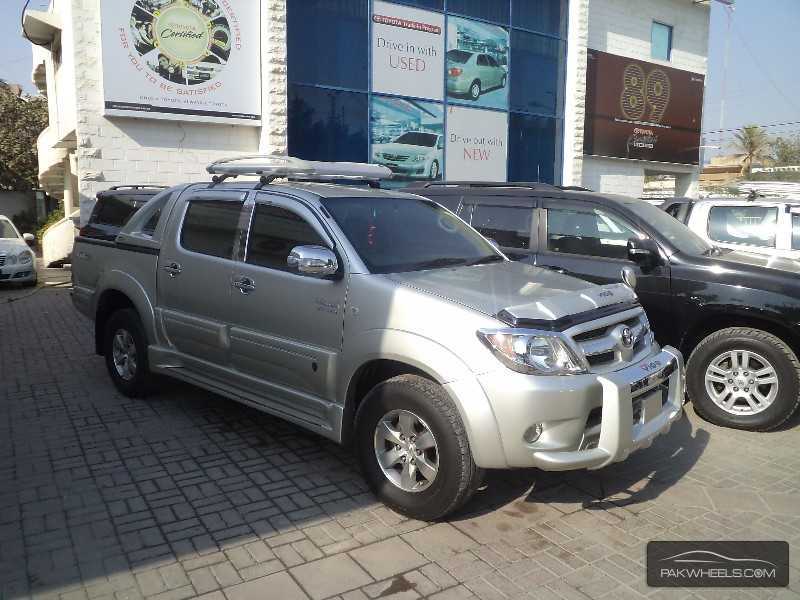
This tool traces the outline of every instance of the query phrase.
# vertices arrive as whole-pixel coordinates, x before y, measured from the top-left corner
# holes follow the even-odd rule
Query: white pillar
[[[64,212],[66,217],[70,216],[75,208],[75,196],[73,191],[72,178],[72,162],[69,154],[63,161],[64,168],[63,183],[63,198]]]

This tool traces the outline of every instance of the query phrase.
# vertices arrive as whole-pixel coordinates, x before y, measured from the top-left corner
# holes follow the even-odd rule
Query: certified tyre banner
[[[261,124],[260,45],[260,3],[250,0],[101,0],[103,84],[106,115],[227,123],[257,126]]]

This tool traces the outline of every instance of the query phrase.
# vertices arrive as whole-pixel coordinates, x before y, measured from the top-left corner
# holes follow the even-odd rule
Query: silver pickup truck
[[[533,467],[547,470],[596,469],[626,458],[634,450],[648,446],[680,416],[684,393],[683,359],[677,349],[658,347],[634,292],[625,285],[598,286],[529,265],[509,261],[489,241],[444,207],[418,196],[364,186],[335,184],[331,179],[372,179],[386,175],[385,167],[252,158],[213,163],[214,182],[176,186],[157,195],[132,216],[113,241],[83,235],[77,238],[73,260],[74,303],[95,323],[96,352],[104,356],[113,383],[125,396],[145,395],[156,374],[177,378],[301,425],[339,443],[353,442],[370,486],[387,505],[419,519],[439,519],[465,502],[480,484],[483,469]],[[221,181],[242,172],[261,175],[261,181]],[[275,178],[289,176],[288,183],[272,183]]]

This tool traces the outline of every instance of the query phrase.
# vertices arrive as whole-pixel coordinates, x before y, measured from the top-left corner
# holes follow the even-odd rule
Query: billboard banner
[[[584,153],[590,155],[684,164],[699,165],[699,153],[704,86],[704,75],[589,49],[588,58]]]
[[[506,181],[507,175],[508,113],[455,106],[450,106],[447,113],[446,172],[447,179],[455,181]]]
[[[444,45],[444,18],[442,14],[375,0],[373,7],[372,43],[373,47],[372,88],[374,92],[438,100],[443,99]]]
[[[260,3],[249,0],[101,0],[103,84],[105,115],[226,123],[259,126],[261,122],[260,43]]]

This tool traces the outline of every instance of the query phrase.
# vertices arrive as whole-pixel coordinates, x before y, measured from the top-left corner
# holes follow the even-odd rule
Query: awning
[[[59,16],[52,12],[32,10],[26,10],[23,21],[25,34],[30,41],[34,43],[48,46],[52,44],[56,36],[60,34],[62,28]]]

